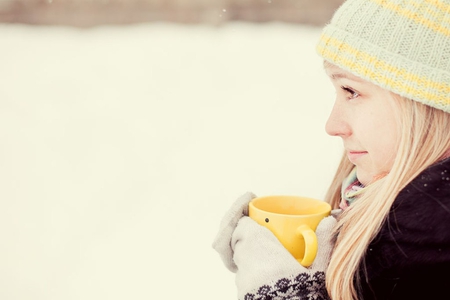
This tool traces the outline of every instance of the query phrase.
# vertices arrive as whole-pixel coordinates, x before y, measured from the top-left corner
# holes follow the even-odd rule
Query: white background
[[[88,30],[12,25],[1,25],[0,33],[0,299],[66,300],[73,299],[236,299],[234,275],[226,269],[211,246],[222,216],[237,197],[249,190],[259,195],[278,194],[297,194],[323,199],[341,154],[341,144],[338,138],[327,136],[323,128],[333,103],[334,93],[314,48],[321,29],[296,25],[235,23],[219,27],[148,24],[119,27],[102,27]]]

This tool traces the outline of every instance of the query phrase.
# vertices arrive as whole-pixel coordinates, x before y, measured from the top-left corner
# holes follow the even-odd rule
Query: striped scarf
[[[360,195],[364,188],[363,184],[358,181],[356,174],[356,166],[350,173],[348,177],[343,180],[341,191],[341,201],[339,206],[343,210],[347,209],[358,197]]]

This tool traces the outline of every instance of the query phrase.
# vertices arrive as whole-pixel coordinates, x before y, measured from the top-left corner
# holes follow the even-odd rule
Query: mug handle
[[[318,248],[317,239],[317,237],[315,233],[309,226],[305,225],[302,225],[297,228],[297,233],[303,236],[305,243],[305,248],[304,255],[303,259],[299,259],[300,264],[305,267],[309,267],[313,262],[316,256]]]

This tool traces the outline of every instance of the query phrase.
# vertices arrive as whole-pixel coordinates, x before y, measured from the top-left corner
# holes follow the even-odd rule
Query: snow
[[[83,30],[61,27],[34,27],[22,25],[0,25],[0,32],[0,144],[0,299],[66,300],[79,299],[236,299],[234,275],[225,268],[211,245],[223,215],[237,197],[248,190],[260,195],[279,194],[297,194],[323,199],[340,157],[342,147],[338,138],[326,135],[324,125],[333,104],[334,93],[314,48],[321,29],[302,25],[232,23],[219,27],[155,23]]]

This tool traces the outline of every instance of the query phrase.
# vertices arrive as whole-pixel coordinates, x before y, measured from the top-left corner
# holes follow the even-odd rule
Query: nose
[[[345,110],[340,102],[336,101],[328,119],[325,126],[326,133],[332,136],[346,137],[351,135],[351,128],[347,121],[347,116],[346,118]]]

